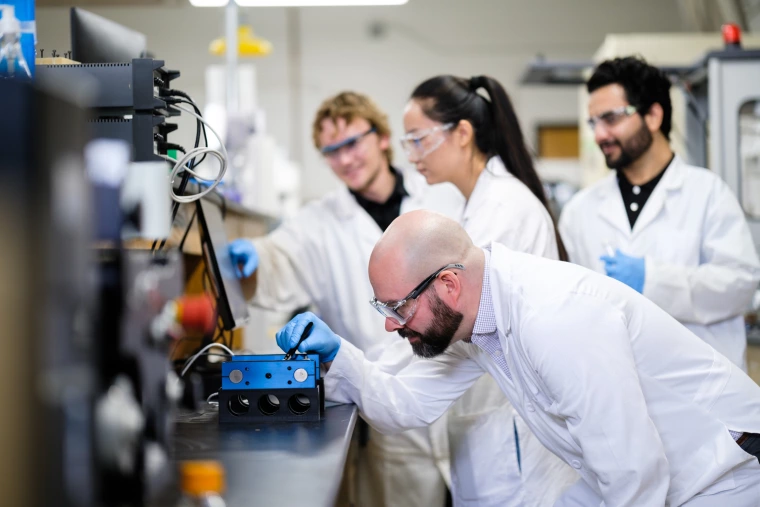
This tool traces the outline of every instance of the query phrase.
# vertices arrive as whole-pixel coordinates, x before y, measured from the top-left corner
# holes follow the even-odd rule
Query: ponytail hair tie
[[[470,91],[475,92],[479,89],[486,87],[487,82],[485,76],[472,76],[469,81],[469,87]]]
[[[490,105],[491,101],[487,86],[488,84],[488,78],[484,76],[472,76],[469,81],[469,91],[473,93],[483,99],[486,103]],[[478,92],[482,87],[483,91]]]

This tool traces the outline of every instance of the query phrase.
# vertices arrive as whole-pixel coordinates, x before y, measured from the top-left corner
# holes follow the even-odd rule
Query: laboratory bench
[[[328,403],[323,418],[318,422],[275,422],[264,424],[247,423],[237,424],[218,424],[218,411],[214,407],[197,413],[185,413],[178,417],[170,453],[173,467],[183,460],[219,460],[224,467],[226,479],[226,490],[224,496],[226,507],[290,507],[304,505],[311,507],[333,507],[337,498],[358,413],[355,405],[333,404]],[[171,487],[172,492],[163,496],[157,505],[176,505],[176,487]]]
[[[225,471],[226,489],[223,496],[227,507],[271,507],[286,506],[333,507],[338,496],[358,414],[356,405],[328,404],[323,417],[319,422],[218,423],[218,410],[208,403],[201,412],[182,412],[177,417],[169,452],[171,462],[167,468],[176,471],[180,462],[192,460],[215,460],[221,463]],[[201,256],[202,248],[194,204],[181,204],[166,245],[173,248],[183,243],[187,293],[205,292],[203,279],[206,269]],[[261,236],[272,230],[279,222],[277,218],[225,199],[218,192],[210,192],[203,199],[221,207],[227,239]],[[171,480],[166,489],[151,506],[177,506],[179,488],[176,480]],[[174,350],[174,357],[185,357],[198,347],[194,340],[186,340]],[[238,329],[233,335],[233,348],[243,347],[242,330]],[[200,189],[191,183],[187,193],[197,193]]]

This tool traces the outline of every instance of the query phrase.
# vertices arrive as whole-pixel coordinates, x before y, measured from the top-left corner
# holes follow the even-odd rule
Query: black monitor
[[[205,199],[201,199],[196,202],[198,219],[200,227],[203,256],[209,275],[212,290],[217,302],[217,311],[222,320],[223,329],[228,330],[243,326],[247,321],[249,316],[247,303],[243,294],[242,288],[228,251],[228,244],[221,210],[219,206]]]
[[[81,63],[89,64],[94,63],[129,63],[135,58],[141,58],[146,51],[146,36],[140,33],[88,11],[74,7],[71,11],[70,17],[71,23],[71,37],[72,59]]]

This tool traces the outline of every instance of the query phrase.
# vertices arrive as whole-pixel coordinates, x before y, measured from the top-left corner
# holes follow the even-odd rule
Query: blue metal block
[[[319,366],[317,356],[299,355],[288,361],[283,360],[284,355],[276,354],[272,355],[259,355],[235,356],[229,361],[222,364],[222,390],[246,390],[303,389],[316,387],[319,379]]]

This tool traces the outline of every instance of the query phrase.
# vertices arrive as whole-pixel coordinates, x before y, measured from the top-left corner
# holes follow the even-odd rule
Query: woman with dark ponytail
[[[486,248],[494,240],[514,250],[556,259],[568,260],[548,205],[541,182],[536,172],[512,104],[504,88],[493,78],[481,76],[468,79],[445,75],[426,80],[414,90],[404,112],[405,134],[401,141],[409,159],[430,184],[452,182],[467,200],[460,222],[476,244]],[[577,480],[577,473],[540,444],[514,410],[492,378],[485,374],[449,411],[448,429],[451,449],[452,494],[455,506],[517,506],[552,505],[565,488]],[[473,346],[478,346],[489,355],[503,353],[497,335],[473,335]],[[514,449],[514,456],[505,455],[504,449]]]
[[[538,245],[539,249],[523,247],[533,243],[533,239],[527,238],[516,245],[506,244],[516,250],[567,260],[567,255],[556,229],[541,182],[535,169],[512,104],[504,88],[493,78],[481,76],[468,79],[445,75],[429,79],[419,85],[413,92],[404,114],[404,125],[407,133],[401,142],[410,160],[430,184],[448,181],[454,184],[468,201],[467,208],[484,205],[478,197],[486,197],[489,201],[503,203],[512,212],[529,213],[534,204],[541,204],[546,212],[532,217],[536,220],[546,217],[550,219],[540,232],[550,232],[554,239]],[[517,195],[497,195],[485,192],[489,179],[499,180],[505,171],[514,178],[501,179],[510,183],[504,187],[506,191]],[[526,225],[512,216],[502,215],[491,219],[504,221],[504,229],[512,236],[519,236]],[[536,199],[521,199],[526,188]],[[484,172],[495,178],[480,178]],[[494,236],[485,241],[500,240]],[[552,231],[546,231],[550,223]]]

